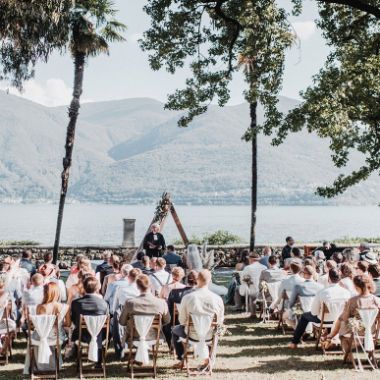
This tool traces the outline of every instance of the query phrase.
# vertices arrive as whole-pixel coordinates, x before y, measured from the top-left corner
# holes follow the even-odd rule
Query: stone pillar
[[[135,247],[135,223],[136,219],[123,219],[123,244],[122,242],[123,247]]]

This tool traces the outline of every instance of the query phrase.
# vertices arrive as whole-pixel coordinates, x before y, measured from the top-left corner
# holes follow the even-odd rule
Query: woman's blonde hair
[[[48,284],[44,285],[44,292],[42,304],[46,304],[55,302],[59,302],[61,294],[60,293],[59,286],[54,282],[49,282]]]
[[[179,267],[174,267],[171,272],[173,279],[175,278],[177,281],[181,281],[184,277],[185,276],[185,272],[184,272],[183,268]]]

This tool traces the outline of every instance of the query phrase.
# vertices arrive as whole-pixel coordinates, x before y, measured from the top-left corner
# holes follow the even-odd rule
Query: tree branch
[[[380,7],[369,4],[366,2],[362,0],[316,0],[323,3],[332,4],[345,5],[362,11],[372,15],[378,19],[380,19]]]

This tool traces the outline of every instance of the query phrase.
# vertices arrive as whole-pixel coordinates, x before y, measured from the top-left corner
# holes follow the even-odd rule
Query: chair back
[[[364,342],[364,347],[365,351],[369,352],[373,351],[375,347],[374,343],[377,339],[377,334],[378,332],[375,324],[379,322],[379,313],[380,313],[378,308],[365,308],[361,309],[357,309],[365,329]],[[375,326],[375,337],[372,331]]]
[[[81,343],[82,339],[83,333],[86,329],[91,338],[88,351],[88,359],[97,363],[98,359],[98,351],[97,338],[99,334],[101,334],[104,329],[106,332],[106,345],[108,341],[109,329],[109,316],[105,314],[106,315],[80,315],[79,340]]]
[[[310,312],[311,310],[311,306],[314,299],[314,297],[312,296],[307,296],[309,297],[304,296],[300,296],[299,299],[301,307],[304,313],[305,312]]]
[[[325,321],[334,322],[337,320],[342,313],[344,309],[347,300],[345,299],[336,299],[328,301],[327,301],[323,303],[323,309],[324,319]]]
[[[277,297],[281,283],[281,281],[277,281],[275,282],[267,283],[268,290],[272,300],[276,300],[277,298]]]
[[[131,348],[133,346],[137,347],[136,355],[135,356],[135,360],[142,363],[145,365],[149,364],[149,350],[150,346],[159,344],[160,335],[162,324],[161,315],[159,314],[156,315],[153,314],[149,315],[134,315],[132,321],[132,333],[130,336],[130,340],[129,344]],[[148,339],[148,335],[149,335],[152,329],[154,332],[154,339]]]
[[[210,334],[214,335],[214,331],[217,325],[216,319],[216,315],[202,314],[192,314],[192,312],[189,316],[188,325],[188,335],[192,327],[197,335],[198,340],[191,343],[194,345],[194,353],[195,357],[199,357],[200,359],[204,360],[209,358],[209,352],[208,347],[206,342],[207,338]]]
[[[56,338],[53,344],[59,346],[58,327],[58,320],[57,315],[53,314],[52,315],[44,314],[29,314],[27,311],[28,329],[28,338],[30,347],[34,346],[38,347],[37,363],[44,364],[48,364],[50,360],[52,353],[49,342],[49,337],[53,329],[55,329],[55,334]],[[32,339],[34,330],[40,339]]]

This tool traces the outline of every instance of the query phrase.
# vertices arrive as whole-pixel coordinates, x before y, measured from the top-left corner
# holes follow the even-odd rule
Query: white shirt
[[[284,290],[285,291],[290,295],[293,291],[296,285],[301,283],[305,281],[304,280],[299,274],[292,274],[287,278],[283,280],[282,281],[278,291],[278,297],[274,304],[271,306],[274,307],[280,304],[283,294]]]
[[[342,286],[350,292],[352,297],[357,295],[358,294],[355,287],[353,282],[351,278],[347,277],[346,277],[342,279],[341,280],[340,282]]]
[[[319,277],[318,281],[317,282],[321,284],[325,288],[329,287],[330,286],[328,278],[328,273],[325,274]]]
[[[115,289],[115,293],[114,295],[112,305],[110,302],[110,313],[113,314],[116,312],[118,312],[121,307],[125,305],[126,301],[129,299],[138,297],[140,294],[140,292],[137,287],[135,282],[133,283],[129,283],[128,285],[124,286],[119,286]]]
[[[323,303],[330,303],[334,301],[343,300],[345,301],[352,297],[349,291],[338,284],[332,284],[326,288],[319,291],[315,296],[312,303],[311,308],[311,314],[318,316],[320,320],[322,316],[322,307]],[[325,321],[330,321],[327,313],[324,318]]]
[[[172,282],[172,276],[168,272],[163,269],[161,269],[151,274],[150,276],[152,287],[152,291],[153,295],[155,293],[160,294],[162,286],[166,284],[168,284]]]

